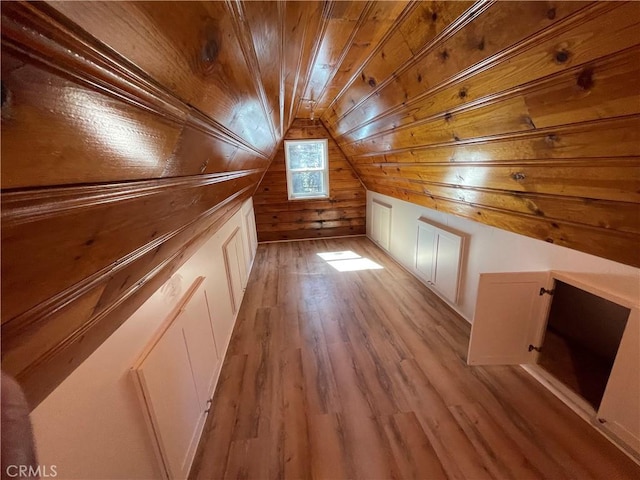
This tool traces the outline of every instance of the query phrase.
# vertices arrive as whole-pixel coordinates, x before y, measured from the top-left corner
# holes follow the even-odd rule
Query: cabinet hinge
[[[549,290],[542,287],[541,289],[540,287],[539,295],[541,296],[545,294],[551,295],[552,297],[555,291],[554,289]]]
[[[530,352],[534,350],[541,353],[542,347],[537,347],[530,344],[528,347],[528,351]]]

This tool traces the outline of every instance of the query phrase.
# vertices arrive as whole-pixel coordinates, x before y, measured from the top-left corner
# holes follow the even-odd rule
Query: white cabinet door
[[[603,422],[602,426],[628,445],[638,453],[640,453],[640,318],[640,312],[639,308],[633,308],[630,314],[627,323],[597,416],[599,420]]]
[[[249,269],[254,258],[257,247],[257,239],[255,217],[255,213],[253,208],[245,213],[245,229],[247,237],[247,243],[249,250],[246,255],[247,265],[247,269]]]
[[[224,244],[223,248],[227,278],[232,304],[232,310],[234,314],[238,309],[241,303],[246,277],[246,271],[243,252],[242,251],[242,243],[239,234],[240,229],[236,228]]]
[[[391,209],[390,206],[373,201],[372,204],[372,236],[373,240],[386,250],[389,250],[390,244]]]
[[[214,337],[211,320],[203,286],[201,285],[187,304],[186,304],[179,320],[183,330],[195,385],[198,396],[200,407],[203,412],[208,409],[208,403],[212,396],[215,383],[220,366],[220,360]]]
[[[202,431],[220,365],[202,277],[199,277],[190,288],[174,311],[169,322],[145,350],[133,369],[144,411],[159,453],[163,470],[169,479],[183,479],[188,475]]]
[[[416,251],[416,269],[419,275],[428,283],[433,283],[433,269],[435,262],[435,256],[436,228],[429,224],[418,221],[418,231]]]
[[[178,479],[186,478],[191,465],[193,446],[197,444],[198,427],[203,416],[196,388],[193,380],[190,362],[181,325],[174,322],[165,332],[137,369],[136,373],[145,399],[149,417],[161,455],[164,467],[169,478]]]
[[[418,233],[416,249],[416,272],[443,297],[453,303],[457,303],[463,244],[463,237],[437,227],[421,219],[418,222]]]
[[[438,229],[435,241],[435,255],[432,281],[437,290],[441,292],[443,296],[453,303],[457,303],[461,259],[462,255],[462,237],[450,233],[442,230]]]
[[[516,364],[537,363],[537,352],[529,349],[529,344],[539,348],[543,334],[551,298],[548,294],[540,295],[540,288],[549,288],[550,277],[548,272],[526,272],[522,273],[487,273],[480,276],[475,313],[472,327],[467,361],[469,365],[496,364]]]

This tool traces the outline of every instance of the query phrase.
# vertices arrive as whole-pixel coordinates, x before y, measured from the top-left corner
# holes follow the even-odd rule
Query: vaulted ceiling
[[[229,2],[2,2],[2,330],[3,368],[18,376],[36,404],[145,300],[258,186],[294,118],[314,119],[324,125],[368,189],[638,267],[640,122],[639,43],[640,4],[633,2],[407,2],[403,1]]]

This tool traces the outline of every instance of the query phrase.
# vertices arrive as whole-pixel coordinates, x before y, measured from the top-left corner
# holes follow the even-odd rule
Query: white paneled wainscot
[[[418,221],[418,229],[415,253],[415,269],[419,276],[431,287],[452,304],[457,304],[464,240],[464,236],[437,226],[420,217]]]
[[[31,413],[40,464],[57,465],[60,477],[124,479],[185,478],[191,465],[242,298],[257,246],[252,202],[250,198],[189,260],[48,397]],[[231,285],[227,264],[232,265],[238,285]]]

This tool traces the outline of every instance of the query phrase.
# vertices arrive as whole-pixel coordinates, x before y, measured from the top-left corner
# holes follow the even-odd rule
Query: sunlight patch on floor
[[[327,262],[327,263],[340,272],[368,270],[382,269],[385,268],[370,259],[361,256],[352,251],[342,251],[340,252],[330,252],[318,253],[317,255]]]

